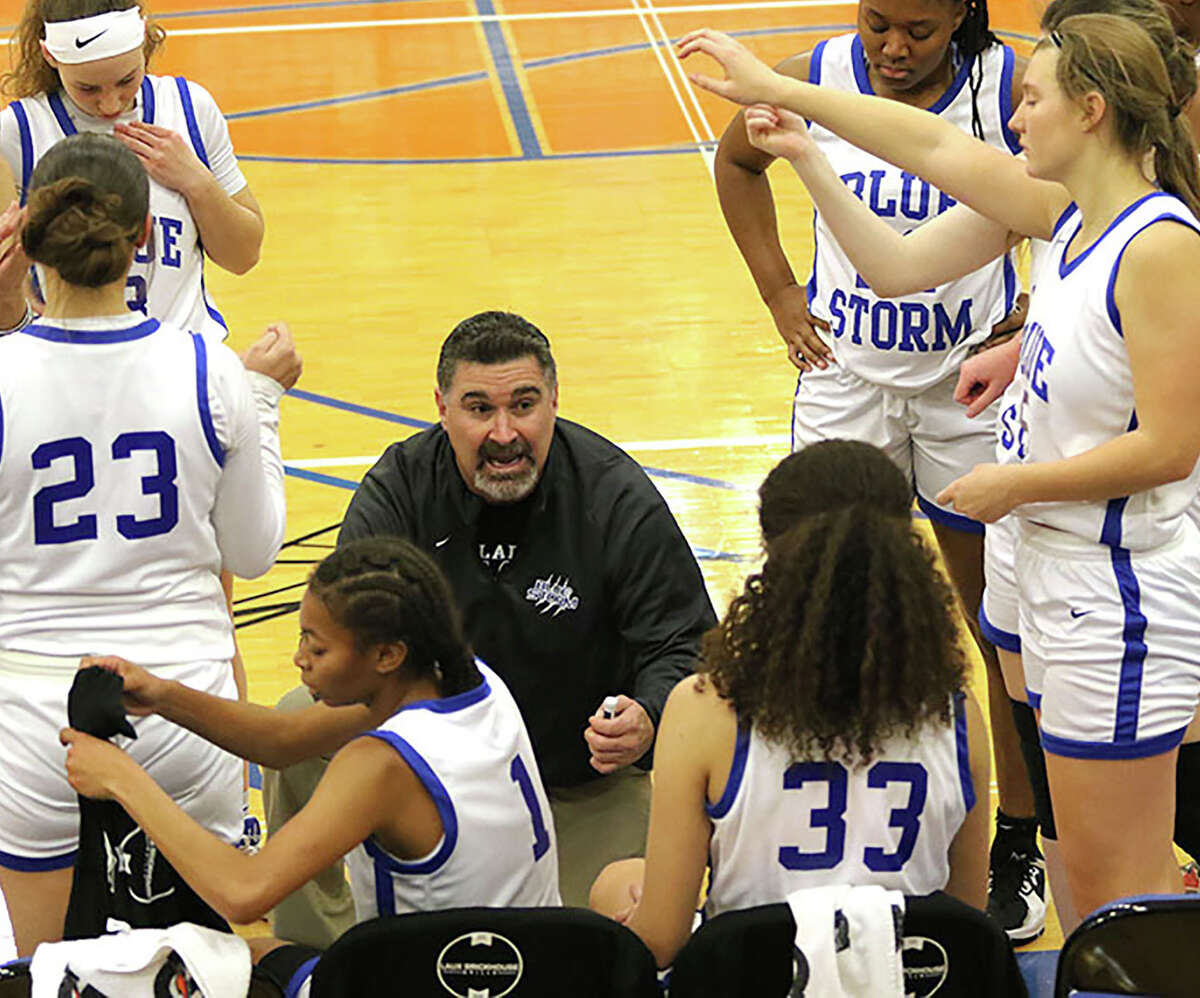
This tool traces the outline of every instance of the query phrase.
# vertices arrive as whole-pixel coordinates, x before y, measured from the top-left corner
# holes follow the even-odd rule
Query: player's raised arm
[[[919,292],[973,272],[1010,249],[1020,237],[964,205],[958,205],[905,235],[894,230],[846,187],[810,135],[803,118],[793,112],[758,103],[746,109],[744,116],[749,143],[765,153],[788,160],[810,193],[816,208],[857,270],[879,296],[891,297]]]
[[[1060,185],[1030,178],[1022,162],[971,137],[927,111],[889,100],[820,87],[784,76],[770,69],[735,39],[711,29],[699,29],[683,37],[676,48],[681,59],[703,52],[719,62],[726,78],[718,79],[699,73],[688,73],[695,85],[740,104],[765,103],[785,108],[833,131],[847,141],[925,179],[949,195],[1016,232],[1047,239],[1070,197]]]

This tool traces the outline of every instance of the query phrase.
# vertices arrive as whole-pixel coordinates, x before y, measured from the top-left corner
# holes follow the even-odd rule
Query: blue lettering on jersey
[[[158,261],[161,265],[179,269],[183,263],[179,240],[185,226],[182,220],[165,216],[153,216],[151,236],[144,245],[135,249],[133,260],[135,265],[147,266],[153,262],[152,246],[154,242],[154,228],[158,229],[161,252]],[[129,310],[148,314],[148,289],[145,275],[129,274],[126,283],[126,303]]]
[[[31,459],[34,470],[47,470],[57,459],[68,458],[72,461],[72,477],[66,481],[40,488],[33,496],[34,542],[38,545],[62,544],[82,540],[95,540],[98,536],[98,520],[95,513],[82,514],[70,523],[60,524],[55,522],[54,504],[82,498],[93,490],[95,481],[92,443],[82,437],[73,437],[43,443],[33,451]],[[111,454],[114,461],[128,460],[137,451],[146,451],[154,455],[154,472],[141,478],[141,494],[157,499],[157,510],[154,516],[141,518],[128,514],[116,515],[117,532],[126,539],[133,540],[169,533],[178,523],[177,458],[175,440],[165,431],[139,431],[120,434],[111,444]]]
[[[895,217],[897,203],[895,197],[890,197],[885,201],[881,201],[881,188],[887,171],[881,169],[870,171],[870,193],[869,206],[874,214],[882,218],[888,218]]]
[[[178,244],[178,237],[183,233],[183,222],[177,219],[165,217],[159,217],[158,221],[161,227],[162,235],[162,254],[160,262],[166,266],[177,268],[181,266],[182,260]]]
[[[1048,387],[1045,380],[1046,370],[1052,362],[1055,351],[1040,323],[1035,321],[1028,324],[1025,331],[1020,354],[1019,367],[1030,389],[1044,402],[1048,402]]]
[[[1026,443],[1026,428],[1020,421],[1018,413],[1018,405],[1014,403],[1003,410],[1000,416],[1000,443],[1004,450],[1011,452],[1016,445],[1018,459],[1023,461],[1026,457],[1027,452]]]
[[[926,181],[908,172],[889,168],[872,170],[868,173],[856,171],[841,175],[840,179],[859,200],[865,201],[874,213],[883,218],[897,218],[897,209],[904,218],[918,223],[947,211],[957,203],[954,199],[933,187]],[[884,192],[886,188],[894,189],[899,186],[899,198],[894,195],[884,197]],[[933,193],[937,193],[937,205],[931,216],[930,207]],[[898,174],[900,180],[897,186],[895,179]]]
[[[971,298],[961,300],[953,319],[942,302],[934,302],[931,307],[921,302],[874,300],[836,288],[830,295],[831,332],[836,339],[849,333],[850,342],[862,346],[864,318],[869,322],[870,343],[877,349],[910,352],[944,351],[956,345],[970,334],[972,329]],[[932,341],[926,338],[932,327]]]
[[[930,185],[925,181],[903,170],[900,204],[901,214],[906,218],[917,221],[924,220],[928,214],[930,199]],[[918,200],[915,207],[912,202],[914,190],[918,191]]]

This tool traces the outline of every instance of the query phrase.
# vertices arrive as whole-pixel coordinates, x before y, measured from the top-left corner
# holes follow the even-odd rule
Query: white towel
[[[853,889],[846,886],[801,889],[786,898],[795,922],[794,985],[789,994],[806,998],[846,998],[840,982],[835,939],[835,914],[845,896]]]
[[[806,998],[904,998],[903,972],[894,907],[904,912],[904,895],[875,886],[835,886],[800,890],[786,897],[796,925],[795,943],[796,981],[791,995]]]
[[[901,921],[906,907],[903,893],[869,885],[853,888],[842,901],[841,910],[848,927],[849,946],[837,953],[840,978],[845,995],[859,998],[904,998],[904,980],[901,950],[898,937],[902,937],[893,909],[898,909]]]
[[[177,952],[206,998],[240,998],[248,993],[251,970],[249,948],[240,937],[183,922],[166,930],[141,929],[84,940],[42,944],[36,949],[32,964],[32,998],[58,998],[60,986],[69,970],[79,981],[80,986],[90,985],[109,998],[153,998],[155,978],[171,951]]]

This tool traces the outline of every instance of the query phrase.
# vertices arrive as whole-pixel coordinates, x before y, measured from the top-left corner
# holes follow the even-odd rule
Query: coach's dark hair
[[[56,271],[68,284],[95,288],[122,279],[129,267],[137,241],[144,231],[149,205],[148,176],[135,155],[113,137],[83,132],[56,143],[38,162],[31,179],[26,222],[22,231],[22,245],[30,258]]]
[[[539,363],[548,385],[552,388],[556,385],[556,367],[547,337],[534,325],[520,315],[501,311],[485,311],[472,316],[459,323],[442,344],[437,369],[437,385],[443,393],[449,390],[458,362],[500,364],[532,356]]]
[[[749,578],[718,626],[704,636],[701,669],[736,710],[739,719],[797,759],[843,760],[851,764],[870,761],[891,737],[913,734],[928,721],[950,719],[952,695],[964,687],[966,664],[960,647],[955,596],[935,567],[934,556],[906,519],[861,505],[812,516],[771,542],[763,570]]]
[[[793,527],[803,518],[859,504],[908,521],[913,494],[902,472],[879,448],[863,442],[837,439],[819,442],[785,457],[768,474],[759,488],[759,518],[764,541],[768,543]]]
[[[45,23],[68,21],[138,7],[146,21],[146,33],[143,51],[147,64],[165,39],[165,32],[152,18],[144,2],[125,0],[27,0],[26,7],[10,42],[17,52],[14,68],[0,79],[0,92],[11,98],[19,98],[54,92],[61,88],[61,79],[57,70],[46,61],[41,48],[45,35]]]
[[[482,680],[463,632],[461,620],[447,581],[432,560],[408,541],[397,538],[362,538],[339,547],[316,567],[309,580],[309,591],[323,603],[337,623],[352,633],[359,651],[381,644],[403,642],[408,648],[404,668],[415,677],[438,677],[442,696],[451,696],[477,687]]]

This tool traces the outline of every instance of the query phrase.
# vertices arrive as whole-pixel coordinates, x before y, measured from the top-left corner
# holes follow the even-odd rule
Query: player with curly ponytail
[[[942,889],[981,909],[986,901],[988,814],[974,799],[989,783],[988,740],[978,705],[967,691],[954,594],[935,567],[934,555],[911,524],[904,477],[880,449],[836,439],[789,456],[767,476],[759,493],[768,559],[760,572],[750,576],[721,621],[705,638],[698,675],[678,684],[667,703],[656,757],[654,793],[646,858],[609,865],[593,887],[592,907],[627,922],[666,967],[686,940],[707,859],[716,871],[704,906],[707,915],[779,901],[797,889],[838,884],[878,884],[916,895]],[[918,831],[902,841],[891,818],[906,806],[916,806]],[[816,811],[830,808],[848,836],[824,835]],[[877,778],[886,771],[907,784],[892,795]],[[866,854],[882,849],[895,861],[882,864],[865,860]],[[641,885],[641,901],[628,911],[633,885]]]
[[[121,659],[94,660],[124,676],[126,708],[136,714],[158,713],[242,757],[273,767],[337,751],[309,802],[252,857],[205,833],[170,802],[130,757],[112,745],[69,730],[67,770],[73,786],[88,796],[116,798],[198,894],[230,921],[252,922],[341,856],[347,856],[357,919],[460,906],[543,906],[559,904],[556,844],[545,792],[521,714],[502,679],[471,655],[448,584],[429,556],[400,538],[371,538],[345,544],[316,566],[300,606],[300,640],[294,659],[302,681],[319,701],[304,710],[281,714],[265,707],[211,696],[159,678]]]

